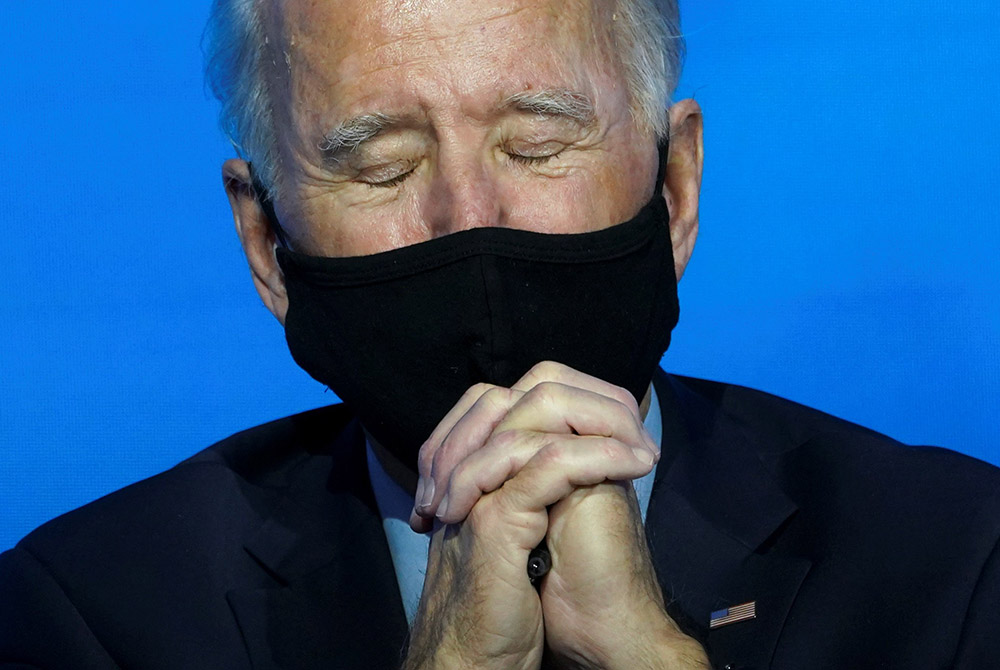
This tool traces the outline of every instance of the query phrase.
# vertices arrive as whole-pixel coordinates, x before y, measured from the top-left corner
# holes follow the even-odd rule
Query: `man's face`
[[[288,0],[274,5],[269,29],[272,60],[277,64],[273,94],[283,179],[277,201],[279,216],[298,249],[315,255],[347,256],[369,254],[408,245],[467,228],[501,226],[556,233],[580,232],[603,228],[631,218],[652,195],[657,156],[653,135],[637,127],[617,57],[611,45],[612,3],[587,0],[506,0],[498,3],[481,0]]]

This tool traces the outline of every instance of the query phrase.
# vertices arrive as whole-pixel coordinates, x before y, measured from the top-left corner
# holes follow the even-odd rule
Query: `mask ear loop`
[[[267,188],[260,182],[253,169],[252,164],[248,163],[251,179],[251,185],[258,203],[267,218],[271,229],[280,246],[287,249],[291,248],[287,241],[287,237],[277,218],[273,205],[273,200]]]
[[[668,128],[666,136],[659,140],[657,145],[659,160],[658,170],[655,185],[655,193],[658,194],[662,192],[666,175],[666,171],[669,155],[669,149],[670,141]]]

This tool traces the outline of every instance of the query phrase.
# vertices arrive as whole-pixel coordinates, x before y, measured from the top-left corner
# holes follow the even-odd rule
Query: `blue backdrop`
[[[682,318],[664,365],[670,370],[764,388],[914,443],[943,444],[1000,463],[1000,306],[1000,227],[994,200],[1000,188],[1000,13],[994,0],[874,0],[869,3],[691,0],[682,4],[690,54],[678,96],[695,96],[705,108],[706,156],[701,239],[681,288]],[[136,3],[7,0],[0,4],[0,153],[0,214],[6,238],[0,268],[0,550],[46,519],[161,469],[241,428],[335,400],[291,362],[278,324],[259,304],[239,249],[221,186],[219,166],[232,153],[215,129],[216,106],[202,88],[199,40],[208,0]]]

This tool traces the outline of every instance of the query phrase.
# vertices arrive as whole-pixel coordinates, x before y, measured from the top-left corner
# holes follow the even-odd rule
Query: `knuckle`
[[[487,528],[495,524],[498,514],[501,510],[494,504],[489,504],[488,499],[492,500],[492,494],[486,494],[477,504],[473,505],[466,517],[464,523],[474,528]],[[496,501],[502,505],[502,498]]]
[[[497,387],[486,382],[478,382],[471,387],[465,394],[478,397]]]
[[[538,456],[542,461],[552,464],[557,464],[565,462],[569,455],[569,450],[566,445],[561,442],[549,442],[539,451]]]
[[[616,421],[623,421],[634,422],[635,416],[630,407],[622,398],[612,398],[608,404],[608,410],[613,416]]]
[[[546,360],[535,364],[523,375],[517,385],[522,388],[530,388],[546,380],[557,379],[561,377],[561,373],[564,367],[560,364],[550,360]]]
[[[618,441],[610,439],[601,440],[599,453],[602,458],[611,462],[628,459],[630,456]]]
[[[555,379],[560,376],[565,366],[557,362],[549,360],[538,362],[532,369],[532,373],[543,379]]]
[[[418,470],[422,473],[429,473],[431,469],[436,449],[434,449],[429,442],[421,446],[419,451],[417,460],[418,464]]]
[[[429,473],[433,478],[437,479],[444,474],[449,472],[451,463],[449,444],[447,437],[439,449],[435,452],[428,468]]]
[[[560,392],[561,385],[555,382],[549,381],[544,381],[534,386],[528,394],[532,401],[545,405],[549,405],[555,402]]]
[[[493,386],[480,396],[480,401],[491,404],[495,407],[501,407],[507,404],[511,394],[510,390],[502,387]]]
[[[492,436],[490,440],[493,445],[500,449],[508,449],[520,443],[525,439],[525,435],[524,431],[517,429],[508,429],[499,431]]]
[[[639,416],[639,404],[635,397],[631,392],[622,387],[617,386],[613,386],[613,397],[626,408],[629,412],[635,416]]]
[[[448,480],[449,499],[454,499],[454,493],[467,487],[470,477],[470,467],[464,462],[457,464],[451,471]]]
[[[615,420],[624,426],[633,426],[642,431],[642,420],[639,414],[639,410],[637,405],[633,402],[629,404],[617,401],[614,404]]]

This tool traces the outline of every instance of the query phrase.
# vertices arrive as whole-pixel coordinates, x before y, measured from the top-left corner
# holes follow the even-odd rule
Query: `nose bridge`
[[[439,148],[434,187],[431,191],[431,223],[438,235],[475,228],[502,225],[502,209],[498,197],[494,171],[482,153],[455,146]]]

